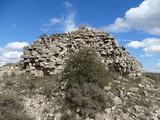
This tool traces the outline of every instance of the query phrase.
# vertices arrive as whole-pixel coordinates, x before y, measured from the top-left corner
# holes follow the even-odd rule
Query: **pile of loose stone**
[[[48,36],[44,36],[39,38],[30,46],[25,47],[24,49],[24,53],[22,56],[24,64],[25,69],[32,74],[36,75],[53,74],[59,73],[63,70],[65,62],[69,53],[77,51],[80,47],[84,46],[88,46],[96,50],[102,61],[106,66],[106,69],[110,69],[122,73],[120,74],[124,74],[132,76],[141,76],[142,70],[142,65],[133,57],[122,47],[119,47],[115,39],[107,33],[94,29],[90,29],[83,26],[80,26],[78,30],[72,32],[61,34],[57,34]]]

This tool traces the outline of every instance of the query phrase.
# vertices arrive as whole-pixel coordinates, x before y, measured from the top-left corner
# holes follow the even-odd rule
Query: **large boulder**
[[[81,46],[87,46],[91,47],[96,50],[102,61],[106,66],[106,69],[112,70],[118,72],[119,72],[124,75],[128,75],[132,77],[139,76],[141,76],[142,72],[142,65],[133,57],[122,47],[119,46],[116,40],[112,36],[105,32],[94,29],[90,29],[83,26],[80,26],[78,30],[75,31],[62,34],[56,34],[48,36],[44,36],[39,38],[34,42],[33,41],[32,45],[24,48],[24,53],[22,56],[24,64],[24,68],[29,72],[36,75],[53,74],[60,73],[63,69],[65,60],[70,53],[73,52],[77,51]]]

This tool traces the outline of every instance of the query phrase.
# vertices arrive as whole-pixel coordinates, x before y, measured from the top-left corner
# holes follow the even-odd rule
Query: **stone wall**
[[[87,28],[81,25],[77,31],[75,31],[63,34],[57,34],[48,36],[44,36],[39,38],[30,46],[25,47],[24,49],[24,53],[22,56],[24,63],[25,70],[35,75],[52,74],[60,73],[63,69],[65,60],[70,52],[74,52],[78,50],[81,46],[87,46],[91,47],[96,50],[96,51],[102,60],[102,62],[106,65],[106,69],[111,69],[120,73],[132,76],[141,76],[142,70],[142,65],[133,57],[122,47],[119,47],[116,40],[111,36],[107,33],[98,30],[92,29]]]

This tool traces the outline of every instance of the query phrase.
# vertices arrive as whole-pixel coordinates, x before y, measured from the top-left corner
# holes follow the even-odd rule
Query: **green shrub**
[[[107,75],[107,70],[106,70],[104,65],[101,62],[96,53],[93,49],[84,47],[77,52],[69,56],[69,59],[66,60],[66,65],[64,69],[62,77],[63,77],[63,80],[68,80],[68,87],[70,83],[71,84],[76,83],[80,84],[85,83],[89,83],[91,82],[97,84],[101,87],[105,86],[106,85]]]
[[[15,77],[16,75],[15,71],[14,70],[11,74],[11,77]]]
[[[66,65],[62,74],[62,80],[67,81],[66,88],[66,102],[69,106],[70,109],[76,111],[76,109],[80,109],[80,113],[79,113],[82,117],[86,117],[88,114],[90,117],[94,117],[95,113],[98,112],[103,111],[106,106],[106,96],[104,91],[103,88],[107,83],[108,76],[108,72],[105,68],[105,67],[101,62],[96,53],[93,49],[84,47],[77,52],[70,55],[68,60],[66,61]]]

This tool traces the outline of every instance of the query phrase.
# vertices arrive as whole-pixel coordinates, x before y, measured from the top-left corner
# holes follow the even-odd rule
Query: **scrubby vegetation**
[[[69,58],[66,62],[66,64],[63,73],[63,80],[67,80],[67,87],[71,87],[69,86],[73,84],[78,84],[80,85],[84,83],[93,83],[98,85],[102,88],[103,87],[107,84],[106,79],[107,81],[107,74],[108,72],[105,67],[101,62],[96,53],[93,49],[85,47],[81,49],[78,52],[71,54]]]
[[[59,89],[58,79],[58,75],[40,77],[31,75],[32,74],[27,73],[23,73],[19,75],[14,75],[16,74],[9,76],[4,76],[0,83],[4,83],[4,84],[3,88],[0,88],[0,90],[2,90],[4,91],[0,93],[0,120],[33,120],[23,113],[24,112],[24,108],[22,100],[23,100],[22,96],[31,97],[37,94],[39,94],[45,96],[47,101],[50,101],[53,96],[52,92],[53,93],[57,93]]]
[[[32,95],[36,94],[33,92],[37,89],[41,89],[41,94],[42,94],[48,97],[48,98],[52,96],[52,92],[57,92],[59,86],[58,83],[58,76],[56,75],[40,77],[38,76],[34,76],[28,73],[23,73],[20,75],[16,76],[16,75],[8,77],[6,77],[4,81],[5,85],[5,88],[9,89],[13,89],[14,88],[14,90],[18,93],[19,93],[25,89],[24,94],[28,94]],[[16,83],[17,87],[14,87],[14,86]]]
[[[144,75],[145,76],[154,80],[158,83],[160,83],[160,74],[153,73],[149,72],[145,72]]]
[[[144,73],[144,77],[136,79],[132,79],[115,72],[106,70],[104,66],[99,57],[93,49],[84,47],[78,51],[70,55],[66,61],[65,67],[61,74],[57,75],[38,77],[39,76],[34,76],[28,73],[24,73],[18,74],[14,71],[9,74],[5,71],[0,82],[0,91],[2,91],[0,94],[0,120],[32,120],[26,115],[22,101],[23,98],[32,99],[37,98],[34,96],[42,96],[43,100],[39,104],[51,103],[50,108],[46,107],[43,112],[46,113],[52,108],[56,106],[61,106],[53,112],[59,112],[63,113],[59,119],[64,120],[76,120],[76,115],[78,115],[83,119],[88,118],[95,118],[96,113],[103,113],[106,109],[110,110],[110,109],[114,108],[112,115],[121,114],[120,116],[124,115],[123,113],[130,115],[130,116],[135,113],[138,114],[137,119],[142,119],[142,115],[139,115],[141,112],[147,116],[152,116],[152,112],[156,110],[156,106],[159,106],[158,98],[160,98],[159,90],[160,80],[160,75],[152,73]],[[143,108],[145,111],[138,112],[139,108]],[[55,119],[54,113],[51,119]],[[55,99],[58,101],[53,101]]]
[[[8,94],[2,95],[1,93],[0,98],[0,120],[33,120],[27,116],[26,115],[22,113],[23,105],[21,103],[19,98],[17,94],[15,94],[11,93],[13,94]]]
[[[98,112],[103,111],[106,106],[107,99],[106,96],[105,92],[97,85],[92,83],[84,83],[80,85],[76,84],[73,84],[71,88],[67,89],[66,93],[66,97],[67,103],[69,103],[71,109],[76,110],[74,111],[79,110],[80,115],[84,116],[89,115],[90,117],[94,117],[94,115]]]
[[[104,66],[101,62],[96,53],[93,49],[89,48],[85,48],[81,49],[77,52],[71,55],[67,61],[66,60],[66,65],[64,70],[63,73],[63,80],[67,81],[66,90],[66,101],[69,105],[71,109],[75,109],[74,110],[78,109],[81,111],[79,111],[82,116],[86,116],[89,115],[90,117],[94,117],[95,113],[98,112],[102,111],[105,107],[106,100],[105,91],[104,93],[103,88],[106,84],[107,86],[108,72]]]

